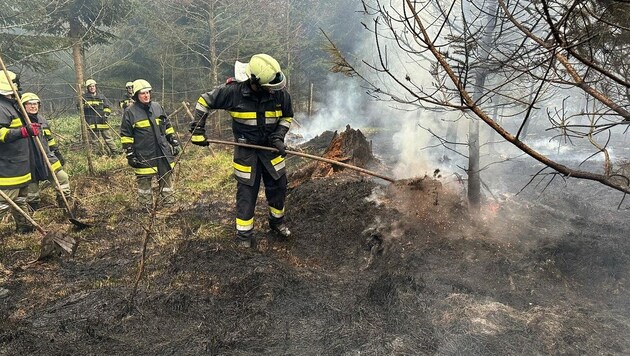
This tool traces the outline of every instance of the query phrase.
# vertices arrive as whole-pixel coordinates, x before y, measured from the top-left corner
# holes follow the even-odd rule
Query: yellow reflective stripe
[[[250,119],[255,120],[257,116],[256,117],[256,112],[243,112],[229,111],[229,115],[230,114],[232,118],[237,119]]]
[[[109,127],[109,125],[107,124],[94,124],[90,125],[90,128],[95,129],[108,129]]]
[[[284,207],[282,210],[276,209],[270,206],[269,207],[270,212],[273,217],[280,218],[284,216],[285,211]]]
[[[205,135],[192,135],[191,140],[191,142],[202,142],[206,140],[204,136]]]
[[[285,160],[285,158],[281,156],[278,156],[272,160],[271,161],[272,165],[274,165],[274,166],[280,163]]]
[[[20,118],[13,118],[9,126],[9,128],[18,128],[23,126],[22,122]]]
[[[143,120],[141,120],[134,123],[133,127],[136,128],[143,128],[150,127],[150,121],[147,119]]]
[[[48,142],[49,147],[55,146],[56,144],[56,142],[54,138],[51,138]]]
[[[252,166],[247,166],[241,165],[235,162],[233,162],[234,174],[236,176],[247,180],[251,179]]]
[[[234,169],[235,169],[242,172],[250,172],[251,174],[252,168],[251,166],[247,166],[241,165],[235,162],[233,162],[233,165]]]
[[[140,175],[152,175],[157,173],[157,167],[149,167],[145,168],[134,168],[134,170],[135,174]]]
[[[157,124],[160,125],[162,121],[160,118],[157,118],[155,119]]]
[[[6,135],[8,134],[10,130],[9,129],[4,127],[0,127],[0,142],[4,142],[5,140]]]
[[[134,138],[132,137],[121,136],[121,143],[124,144],[133,144],[134,142]]]
[[[51,136],[52,134],[51,130],[49,129],[43,129],[43,131],[44,135]]]
[[[31,174],[30,172],[26,174],[26,175],[14,177],[0,177],[0,187],[5,187],[14,186],[30,182],[31,180]]]
[[[154,167],[138,168],[134,168],[134,170],[135,174],[140,175],[150,175],[157,174],[158,172],[158,170],[156,166]],[[174,168],[175,164],[175,162],[172,162],[168,165],[172,168]]]
[[[174,134],[175,132],[174,128],[170,127],[171,128],[167,128],[165,131],[166,136],[167,135]]]
[[[111,109],[106,107],[106,108],[103,109],[104,113],[111,113]]]
[[[238,231],[247,231],[253,229],[254,222],[254,218],[253,218],[246,220],[236,218],[236,227]]]
[[[54,171],[55,171],[60,168],[62,167],[60,161],[56,161],[58,162],[53,163],[51,166],[53,170]]]
[[[272,117],[277,118],[282,117],[282,112],[281,110],[277,110],[275,111],[266,111],[265,113],[265,117],[270,118],[268,117]]]
[[[86,104],[93,106],[99,105],[102,104],[102,101],[98,100],[99,101],[86,101]]]
[[[201,105],[206,108],[208,108],[208,105],[204,98],[201,96],[200,96],[197,103]]]

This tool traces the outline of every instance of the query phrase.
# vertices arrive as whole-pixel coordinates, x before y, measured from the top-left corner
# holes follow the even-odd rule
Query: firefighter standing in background
[[[268,221],[270,229],[285,238],[289,237],[290,231],[284,222],[287,181],[284,157],[286,156],[284,138],[290,127],[293,117],[291,98],[285,88],[286,80],[278,62],[266,53],[252,56],[242,76],[238,69],[242,63],[236,62],[236,80],[231,80],[209,92],[202,94],[196,105],[195,119],[191,124],[192,144],[207,146],[205,131],[206,118],[212,109],[225,109],[232,116],[232,131],[236,142],[273,147],[280,153],[235,146],[233,160],[234,174],[237,181],[236,206],[236,241],[242,247],[255,247],[255,238],[253,233],[255,207],[261,181],[265,184],[265,193],[269,209]]]
[[[98,136],[102,137],[111,157],[121,153],[116,147],[112,134],[111,128],[108,122],[108,119],[111,113],[111,106],[108,99],[103,95],[97,92],[96,81],[92,79],[88,79],[85,84],[86,86],[86,92],[84,95],[84,115],[87,123],[92,145],[95,147],[101,147]]]
[[[153,176],[158,179],[161,204],[171,205],[175,202],[171,179],[171,175],[175,156],[182,152],[181,146],[175,136],[175,132],[162,106],[158,103],[151,100],[151,86],[146,80],[138,79],[133,82],[133,102],[124,112],[120,130],[121,142],[126,153],[129,165],[134,168],[138,186],[138,200],[142,206],[150,208],[153,204],[152,183]]]
[[[68,174],[63,170],[62,166],[65,162],[63,157],[58,148],[55,140],[50,129],[50,126],[46,118],[41,115],[40,110],[41,102],[39,97],[33,93],[24,93],[21,98],[22,103],[32,123],[38,123],[41,127],[39,138],[42,145],[47,153],[49,162],[50,162],[55,173],[63,194],[71,208],[73,200],[71,196],[69,178]],[[41,201],[39,181],[34,177],[28,187],[28,192],[27,201],[33,210],[38,210]],[[66,208],[62,198],[57,191],[57,203],[59,207]],[[54,180],[49,175],[46,164],[42,160],[43,168],[49,181]],[[39,178],[45,178],[40,176]]]
[[[10,81],[14,79],[14,74],[9,72],[10,78],[6,77],[4,71],[0,71],[0,189],[24,211],[28,211],[27,198],[27,187],[31,180],[31,151],[34,147],[33,137],[39,135],[39,126],[36,122],[31,125],[26,124],[17,107],[18,104],[14,96]],[[21,233],[31,232],[35,229],[24,216],[12,208],[10,204],[0,197],[0,217],[10,210],[16,223],[16,232]]]
[[[123,96],[123,98],[119,101],[119,105],[120,107],[123,111],[134,102],[133,97],[133,82],[127,82],[125,86],[126,86],[126,92]]]

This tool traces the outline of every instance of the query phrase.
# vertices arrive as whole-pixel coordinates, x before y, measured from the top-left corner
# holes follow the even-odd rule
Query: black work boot
[[[241,232],[243,231],[238,231],[236,235],[235,241],[238,247],[243,248],[255,248],[256,246],[256,240],[254,234],[253,236],[253,231]]]
[[[29,207],[33,210],[31,211],[37,211],[40,207],[40,202],[36,202],[34,201],[32,202],[28,202]]]
[[[32,232],[36,230],[34,226],[30,225],[20,225],[16,227],[16,232],[19,234],[24,234]]]
[[[269,225],[271,230],[277,234],[282,239],[287,239],[291,236],[291,232],[288,228],[284,222],[278,223],[271,223],[271,221]]]

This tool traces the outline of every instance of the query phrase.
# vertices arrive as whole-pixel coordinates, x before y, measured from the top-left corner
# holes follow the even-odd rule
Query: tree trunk
[[[481,200],[481,187],[479,146],[479,119],[476,117],[472,117],[469,126],[469,164],[467,173],[468,175],[468,198],[471,211],[479,211]],[[482,43],[478,50],[483,52],[479,55],[480,59],[480,63],[475,76],[473,99],[476,103],[482,98],[486,79],[491,69],[486,65],[489,61],[491,47],[492,49],[494,32],[496,25],[496,16],[498,9],[498,2],[495,0],[489,0],[487,8],[491,10],[486,15],[488,20],[487,25],[484,30],[484,35],[482,39]]]
[[[209,50],[209,57],[211,70],[210,81],[212,87],[218,86],[219,82],[218,66],[219,62],[217,52],[218,31],[215,19],[215,1],[210,1],[208,4],[208,26],[210,33],[208,46]],[[209,118],[214,125],[214,129],[216,137],[221,137],[222,126],[221,125],[221,121],[217,112],[211,113]]]
[[[88,134],[88,128],[85,120],[84,109],[83,88],[84,76],[83,74],[84,70],[82,52],[82,42],[78,22],[71,20],[69,37],[72,42],[72,53],[76,76],[75,84],[76,86],[76,93],[78,106],[81,131],[81,136],[86,149],[86,154],[88,166],[88,172],[90,175],[94,175],[94,169],[92,159],[91,143]]]

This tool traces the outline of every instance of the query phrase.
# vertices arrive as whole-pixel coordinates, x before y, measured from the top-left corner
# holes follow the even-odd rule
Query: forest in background
[[[6,2],[2,9],[13,9],[0,15],[0,51],[10,69],[19,74],[23,88],[37,93],[56,111],[70,110],[74,113],[74,90],[75,70],[72,62],[70,24],[76,18],[83,43],[84,79],[93,78],[98,82],[99,88],[114,102],[123,95],[125,83],[140,78],[146,79],[152,84],[157,100],[177,108],[182,100],[195,101],[200,94],[223,82],[234,73],[234,61],[246,62],[252,54],[267,53],[277,58],[289,80],[289,89],[293,96],[297,111],[307,111],[313,86],[313,96],[323,93],[328,81],[330,62],[324,49],[326,43],[322,30],[337,40],[350,54],[361,41],[360,3],[329,1],[299,1],[287,0],[250,2],[246,1],[179,1],[161,0],[149,2],[131,1],[18,1]]]

